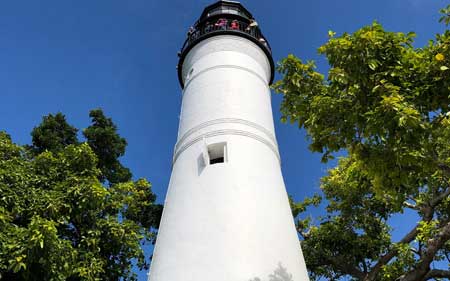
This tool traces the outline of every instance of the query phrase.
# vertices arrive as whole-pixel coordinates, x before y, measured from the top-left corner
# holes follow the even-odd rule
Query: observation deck
[[[274,77],[274,65],[271,48],[268,42],[261,32],[258,24],[251,14],[243,5],[238,2],[230,1],[219,1],[206,7],[198,20],[189,30],[187,34],[187,38],[178,54],[179,55],[178,72],[178,77],[181,87],[184,88],[184,84],[182,78],[182,66],[186,56],[192,48],[200,42],[211,37],[221,35],[233,35],[245,38],[253,42],[263,50],[267,57],[271,66],[271,76],[269,84],[272,84]]]

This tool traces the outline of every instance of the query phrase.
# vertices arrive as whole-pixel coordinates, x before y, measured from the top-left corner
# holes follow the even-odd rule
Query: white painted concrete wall
[[[149,277],[149,281],[236,281],[259,280],[301,281],[308,280],[307,273],[291,213],[280,167],[278,150],[274,130],[269,87],[270,73],[270,64],[263,51],[254,43],[246,39],[229,35],[221,35],[204,40],[190,51],[185,60],[182,71],[185,85],[178,138],[175,148],[173,168]],[[204,165],[202,155],[207,144],[227,142],[227,163]],[[281,269],[287,275],[274,279],[268,276]]]

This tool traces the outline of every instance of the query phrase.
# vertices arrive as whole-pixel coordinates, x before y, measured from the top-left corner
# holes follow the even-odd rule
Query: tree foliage
[[[58,113],[54,115],[50,114],[48,116],[44,116],[42,122],[39,126],[34,128],[31,134],[32,136],[32,147],[38,154],[46,150],[53,151],[59,151],[68,145],[77,143],[77,129],[67,123],[65,117],[62,113]]]
[[[80,143],[76,136],[77,130],[68,124],[61,113],[44,117],[42,123],[32,131],[33,146],[21,146],[13,143],[10,137],[4,132],[0,132],[0,280],[135,280],[135,274],[131,271],[133,262],[141,269],[148,267],[148,260],[141,247],[141,243],[154,240],[162,207],[155,203],[156,196],[152,192],[150,183],[144,179],[130,182],[131,174],[117,176],[114,170],[102,169],[109,166],[110,162],[119,163],[118,157],[124,153],[126,142],[117,134],[115,125],[98,110],[91,111],[94,120],[92,125],[86,130],[87,142]],[[121,145],[110,158],[104,157],[117,143]],[[106,187],[99,179],[108,179],[110,184]],[[109,136],[111,141],[98,141]]]
[[[317,50],[328,59],[330,67],[327,78],[315,71],[315,62],[303,62],[291,54],[281,62],[278,69],[283,78],[274,85],[275,90],[283,95],[281,110],[284,121],[295,123],[306,130],[311,142],[309,150],[322,153],[325,162],[332,158],[335,152],[345,150],[347,156],[340,158],[337,167],[331,169],[321,181],[322,194],[327,200],[326,215],[314,224],[308,219],[297,219],[297,227],[302,240],[302,247],[312,279],[326,278],[333,281],[345,277],[354,280],[422,280],[450,278],[448,267],[450,260],[450,35],[449,29],[421,49],[412,47],[414,33],[405,34],[385,31],[380,24],[374,23],[351,34],[345,33],[337,38],[333,32],[329,32],[329,41]],[[389,219],[403,214],[407,209],[415,213],[419,220],[401,240],[395,241],[391,238],[392,228],[389,224]],[[306,206],[319,203],[318,199],[309,199],[305,202],[291,204],[297,213],[305,210]],[[442,10],[442,21],[448,24],[450,6]],[[441,261],[437,265],[445,265],[440,269],[431,265],[434,261]]]
[[[118,158],[124,155],[127,144],[126,140],[117,134],[117,128],[110,118],[105,117],[102,111],[98,109],[91,111],[89,115],[92,119],[92,125],[85,129],[83,133],[86,138],[89,145],[98,157],[98,165],[101,171],[101,180],[103,181],[107,180],[111,184],[130,180],[132,176],[130,171],[119,162]]]

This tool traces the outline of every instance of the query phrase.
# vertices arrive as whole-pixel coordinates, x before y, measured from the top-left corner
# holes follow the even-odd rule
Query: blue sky
[[[163,201],[170,175],[172,153],[176,138],[181,97],[176,74],[177,52],[182,45],[188,28],[211,1],[168,0],[164,1],[144,0],[119,1],[115,0],[40,0],[17,0],[0,2],[0,129],[12,135],[14,141],[21,144],[30,143],[30,130],[39,123],[43,115],[60,111],[64,113],[71,124],[82,129],[89,125],[88,110],[100,107],[114,120],[129,144],[123,161],[132,171],[135,178],[144,177],[151,181],[159,202]],[[272,47],[275,62],[292,52],[305,60],[312,59],[317,61],[319,70],[327,71],[327,62],[317,55],[316,49],[326,41],[329,29],[339,33],[353,31],[376,20],[389,31],[417,32],[416,47],[422,46],[437,33],[444,31],[444,26],[438,23],[438,10],[448,4],[445,0],[381,0],[373,1],[351,0],[334,1],[330,0],[290,1],[248,0],[242,2],[254,15]],[[288,192],[298,200],[319,191],[319,179],[334,163],[320,164],[320,155],[307,151],[308,142],[303,131],[292,125],[281,124],[278,110],[281,97],[273,94],[274,118],[282,161],[283,172]],[[398,235],[408,230],[407,226],[415,223],[413,216],[408,216],[411,221],[394,219]],[[147,279],[142,271],[140,280]],[[320,214],[318,209],[313,214]]]

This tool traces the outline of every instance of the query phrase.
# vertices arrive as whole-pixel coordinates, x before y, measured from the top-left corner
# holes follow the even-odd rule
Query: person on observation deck
[[[233,20],[231,23],[230,28],[233,30],[239,30],[239,22],[237,20]]]
[[[210,32],[213,28],[212,24],[210,22],[206,22],[205,27],[205,33],[206,33]]]
[[[221,18],[215,23],[215,27],[218,29],[226,30],[227,29],[227,25],[228,23],[227,19],[223,18]]]
[[[195,33],[195,28],[192,26],[191,26],[188,31],[187,36],[190,37]]]
[[[255,31],[258,26],[258,24],[255,19],[250,19],[250,23],[249,24],[245,30],[249,33],[253,35],[255,35]]]

